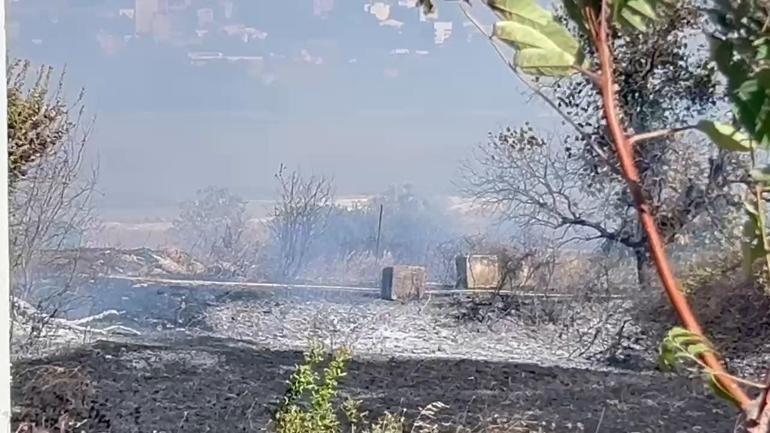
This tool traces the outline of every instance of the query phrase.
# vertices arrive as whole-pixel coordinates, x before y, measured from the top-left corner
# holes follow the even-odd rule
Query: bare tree
[[[606,158],[611,151],[605,124],[600,114],[592,84],[584,76],[557,82],[544,91],[550,94],[572,130],[553,138],[541,138],[528,126],[491,135],[488,143],[482,144],[474,160],[465,166],[465,193],[495,206],[503,215],[517,219],[528,227],[534,224],[561,231],[561,234],[602,241],[605,247],[626,246],[635,259],[639,284],[648,285],[648,257],[646,234],[638,228],[632,199],[616,161]],[[686,124],[701,114],[720,107],[716,91],[717,81],[708,58],[690,50],[688,43],[701,31],[693,2],[679,2],[674,11],[650,33],[624,35],[617,45],[618,67],[615,73],[623,91],[620,96],[624,114],[634,131],[655,130],[666,124]],[[683,134],[648,141],[635,148],[641,178],[665,241],[671,244],[687,231],[690,220],[703,220],[713,223],[708,231],[720,230],[724,215],[740,204],[738,190],[729,186],[746,178],[746,161],[716,149],[711,143],[694,134]]]
[[[590,240],[601,238],[623,243],[631,247],[636,246],[637,241],[626,230],[627,218],[617,213],[608,200],[617,192],[612,188],[596,192],[587,190],[579,180],[583,166],[582,162],[569,157],[546,139],[539,137],[529,125],[516,129],[507,128],[497,134],[489,134],[488,141],[477,148],[472,159],[463,164],[464,181],[462,185],[464,192],[492,210],[501,214],[527,229],[541,228],[557,232],[557,238],[569,241],[573,239]]]
[[[276,252],[278,278],[286,282],[295,280],[301,273],[307,264],[308,253],[326,227],[329,215],[334,206],[333,193],[333,183],[331,179],[321,176],[304,177],[300,172],[295,170],[290,172],[282,164],[275,176],[279,186],[279,198],[268,226]]]
[[[174,220],[172,230],[174,236],[188,253],[204,261],[207,265],[225,267],[236,273],[242,273],[250,260],[250,253],[254,251],[246,237],[246,202],[240,197],[222,188],[208,187],[197,192],[195,199],[182,203],[179,216]]]
[[[84,154],[93,124],[92,119],[85,119],[81,93],[70,103],[63,93],[63,73],[56,84],[51,81],[53,70],[49,67],[41,67],[36,74],[30,74],[30,62],[16,61],[9,66],[8,75],[9,115],[8,122],[10,186],[10,255],[12,278],[12,296],[20,302],[30,303],[50,318],[63,311],[74,295],[75,269],[77,265],[77,254],[60,254],[66,250],[75,251],[83,244],[86,233],[96,225],[92,210],[97,170],[87,170]],[[41,280],[54,261],[58,264],[57,269],[70,269],[65,275],[59,275],[52,286],[41,286]]]

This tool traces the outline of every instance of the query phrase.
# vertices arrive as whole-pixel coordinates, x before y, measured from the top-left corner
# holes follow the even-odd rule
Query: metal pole
[[[379,211],[378,226],[377,231],[375,251],[375,256],[378,261],[379,261],[380,255],[380,247],[381,233],[383,214],[383,206],[384,205],[380,204]]]
[[[0,101],[0,116],[2,120],[0,130],[0,152],[6,156],[6,162],[0,165],[0,433],[11,433],[11,399],[10,326],[10,260],[9,237],[8,166],[7,157],[8,151],[7,116],[7,77],[6,22],[6,14],[9,2],[5,0],[0,7],[0,49],[2,59],[0,69],[0,80],[4,87]]]

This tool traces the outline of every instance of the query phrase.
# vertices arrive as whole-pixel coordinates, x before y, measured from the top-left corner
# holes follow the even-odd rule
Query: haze
[[[274,190],[273,174],[281,163],[334,177],[340,195],[377,193],[392,184],[410,182],[428,194],[455,194],[452,184],[459,163],[489,131],[536,117],[543,123],[555,121],[546,110],[531,102],[484,40],[465,20],[458,8],[447,5],[436,19],[424,19],[411,1],[257,0],[17,0],[11,3],[10,55],[67,68],[66,87],[73,96],[81,86],[86,88],[88,113],[98,116],[90,147],[100,163],[100,213],[116,217],[139,211],[146,216],[169,209],[207,185],[225,186],[251,200],[270,198]]]

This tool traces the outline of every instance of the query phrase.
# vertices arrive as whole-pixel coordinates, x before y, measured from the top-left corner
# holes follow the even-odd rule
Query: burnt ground
[[[265,431],[294,366],[301,360],[301,350],[311,338],[333,345],[349,344],[356,355],[342,386],[344,393],[361,401],[371,416],[404,410],[413,417],[420,408],[437,401],[451,406],[443,412],[441,432],[483,431],[493,433],[732,432],[734,411],[705,390],[702,381],[662,375],[651,368],[651,359],[619,369],[591,356],[615,340],[617,324],[625,322],[621,310],[608,316],[609,305],[567,305],[565,311],[571,312],[569,326],[529,323],[520,313],[488,324],[462,323],[456,317],[457,310],[450,301],[434,299],[404,304],[378,300],[376,296],[276,290],[255,292],[234,291],[202,287],[159,286],[99,280],[83,290],[84,299],[93,300],[69,312],[71,320],[112,308],[121,312],[94,326],[124,325],[142,333],[135,337],[63,335],[70,347],[23,358],[14,363],[14,417],[51,425],[66,406],[75,417],[86,420],[78,431],[90,433],[113,432],[216,432]]]
[[[624,373],[541,366],[520,363],[437,359],[357,360],[352,363],[343,387],[345,393],[364,402],[363,407],[373,415],[407,409],[408,416],[431,402],[440,401],[450,406],[440,417],[441,431],[456,432],[459,425],[479,431],[542,432],[666,432],[732,432],[734,413],[727,405],[707,395],[700,384],[685,379],[652,374]],[[31,382],[44,365],[75,369],[89,378],[93,386],[93,397],[84,402],[84,413],[91,413],[81,430],[91,432],[226,432],[265,431],[293,366],[301,360],[300,352],[257,349],[231,340],[208,338],[195,338],[171,342],[147,344],[102,341],[60,357],[17,363],[15,373],[14,402],[26,407],[27,415],[41,418],[40,398],[21,392],[18,385]],[[509,429],[495,430],[494,425],[508,425]],[[49,418],[56,418],[49,404]]]

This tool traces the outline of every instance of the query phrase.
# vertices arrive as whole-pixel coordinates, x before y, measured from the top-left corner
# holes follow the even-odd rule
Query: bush
[[[361,402],[350,398],[341,401],[339,397],[341,380],[346,376],[351,353],[348,349],[340,349],[329,355],[317,344],[313,344],[305,354],[303,362],[291,375],[283,401],[275,416],[276,433],[340,433],[344,432],[357,433],[402,433],[406,431],[407,422],[404,415],[387,413],[373,421],[367,421],[367,413],[361,410]],[[447,407],[439,402],[429,405],[420,412],[412,426],[410,433],[431,433],[437,431],[437,426],[432,422],[437,411]]]
[[[320,347],[315,344],[305,355],[303,364],[298,366],[290,378],[288,390],[285,395],[283,403],[276,416],[277,433],[335,433],[340,431],[340,424],[334,403],[337,396],[340,381],[346,374],[347,363],[350,359],[350,352],[346,349],[337,351],[331,358],[320,375],[319,370],[327,357]]]
[[[729,358],[760,354],[766,351],[767,343],[770,339],[770,299],[765,292],[767,284],[765,272],[760,269],[755,269],[752,278],[746,278],[739,255],[727,253],[711,256],[701,256],[689,263],[680,270],[682,276],[681,285],[702,324],[709,332],[712,341],[722,354]],[[651,348],[658,344],[671,326],[677,323],[675,314],[664,294],[656,293],[647,295],[645,303],[637,299],[636,319],[644,331],[645,344]],[[734,258],[725,260],[725,256]]]
[[[727,261],[722,258],[713,258],[708,260],[688,273],[683,285],[704,327],[710,331],[714,341],[725,355],[740,354],[746,355],[760,353],[770,339],[770,298],[766,293],[766,273],[761,269],[756,269],[752,279],[742,275],[742,263],[737,260]]]

